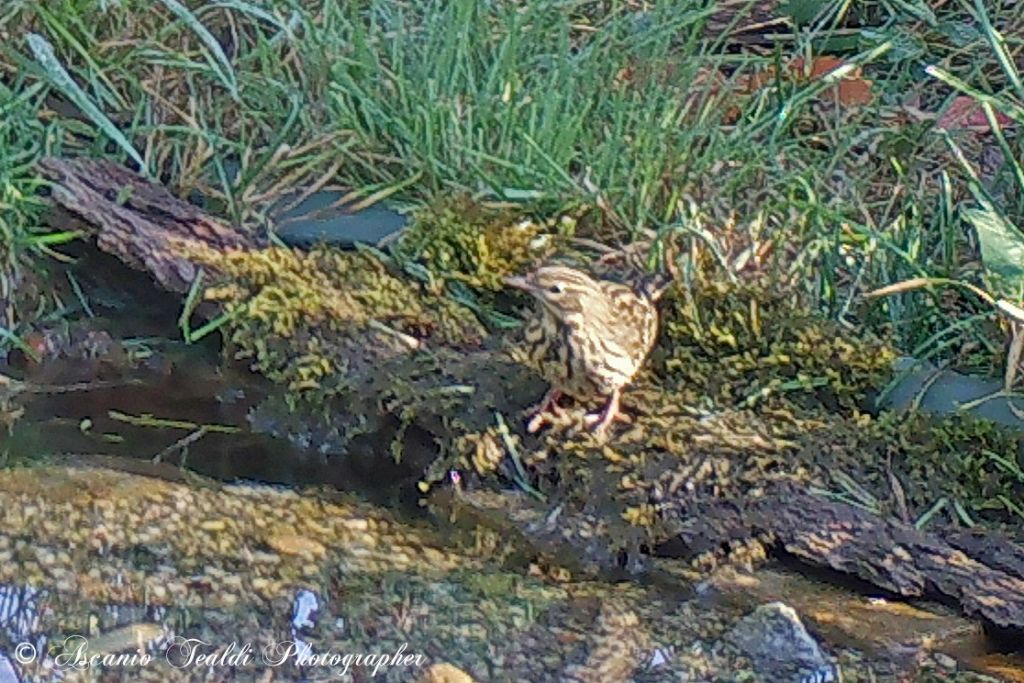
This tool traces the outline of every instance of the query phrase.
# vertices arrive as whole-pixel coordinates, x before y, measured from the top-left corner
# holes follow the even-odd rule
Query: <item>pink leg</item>
[[[604,435],[609,425],[615,420],[626,421],[630,421],[628,417],[620,413],[620,390],[614,390],[610,396],[604,408],[598,413],[587,414],[584,419],[586,424],[591,427],[595,435],[600,437]]]
[[[556,416],[561,416],[564,412],[558,404],[562,392],[554,388],[550,388],[546,393],[539,405],[533,411],[533,415],[527,425],[527,432],[532,433],[537,431],[543,426],[548,423],[549,419],[546,413],[549,412]]]

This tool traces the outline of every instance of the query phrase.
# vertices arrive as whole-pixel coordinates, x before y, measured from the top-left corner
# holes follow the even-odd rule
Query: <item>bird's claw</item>
[[[603,426],[606,427],[613,422],[619,422],[629,424],[633,424],[633,418],[623,413],[619,412],[610,417],[606,417],[604,410],[594,413],[587,413],[584,417],[584,423],[588,428],[597,429]]]
[[[584,425],[591,430],[593,434],[599,438],[603,438],[607,432],[608,427],[614,422],[633,423],[632,418],[620,411],[618,395],[614,394],[609,400],[608,404],[601,410],[597,412],[584,414],[583,419]],[[533,434],[545,426],[554,424],[553,417],[558,418],[563,416],[566,412],[557,404],[562,392],[550,390],[544,398],[532,412],[532,416],[527,424],[527,432]]]
[[[603,438],[605,435],[609,426],[616,421],[631,423],[632,419],[620,412],[619,405],[619,395],[616,391],[609,399],[605,407],[600,411],[596,413],[589,413],[584,416],[584,424],[590,428],[596,437]]]
[[[563,409],[558,405],[558,400],[561,396],[561,392],[553,389],[547,392],[542,400],[536,408],[532,411],[533,415],[527,425],[527,433],[534,433],[546,425],[552,424],[551,415],[557,417],[561,417],[564,413]]]

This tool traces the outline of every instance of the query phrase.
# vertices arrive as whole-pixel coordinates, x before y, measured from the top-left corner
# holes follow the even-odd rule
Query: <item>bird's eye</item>
[[[559,294],[563,293],[564,289],[563,284],[558,283],[551,285],[548,289],[548,291],[553,294]]]

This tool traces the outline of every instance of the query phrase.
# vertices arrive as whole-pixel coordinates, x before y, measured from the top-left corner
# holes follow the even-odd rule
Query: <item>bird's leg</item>
[[[620,413],[620,389],[615,389],[611,394],[604,408],[599,413],[590,413],[584,416],[584,421],[587,426],[592,428],[593,432],[598,436],[602,436],[612,422],[616,420],[628,422],[631,421],[627,416]]]
[[[558,401],[562,395],[561,391],[552,387],[548,390],[539,404],[533,411],[533,415],[527,425],[527,431],[532,434],[550,421],[546,413],[550,412],[557,417],[563,414],[562,408],[558,405]]]

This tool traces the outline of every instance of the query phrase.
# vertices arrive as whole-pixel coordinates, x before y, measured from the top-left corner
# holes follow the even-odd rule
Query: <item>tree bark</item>
[[[150,273],[162,288],[178,293],[187,291],[197,274],[198,267],[184,255],[188,244],[203,244],[218,249],[259,247],[258,241],[218,221],[191,204],[175,197],[164,187],[108,160],[83,158],[63,159],[49,157],[40,160],[38,166],[42,174],[52,182],[52,195],[57,204],[86,222],[101,249],[115,256],[131,267]]]
[[[882,518],[860,508],[829,500],[785,484],[759,498],[741,503],[672,501],[666,513],[679,525],[679,536],[663,546],[665,552],[678,555],[680,542],[684,549],[701,550],[739,538],[769,534],[783,550],[804,562],[848,574],[903,597],[940,596],[957,602],[968,615],[978,616],[1000,627],[1024,628],[1024,549],[1009,539],[992,533],[983,536],[958,532],[925,531],[892,518]]]

